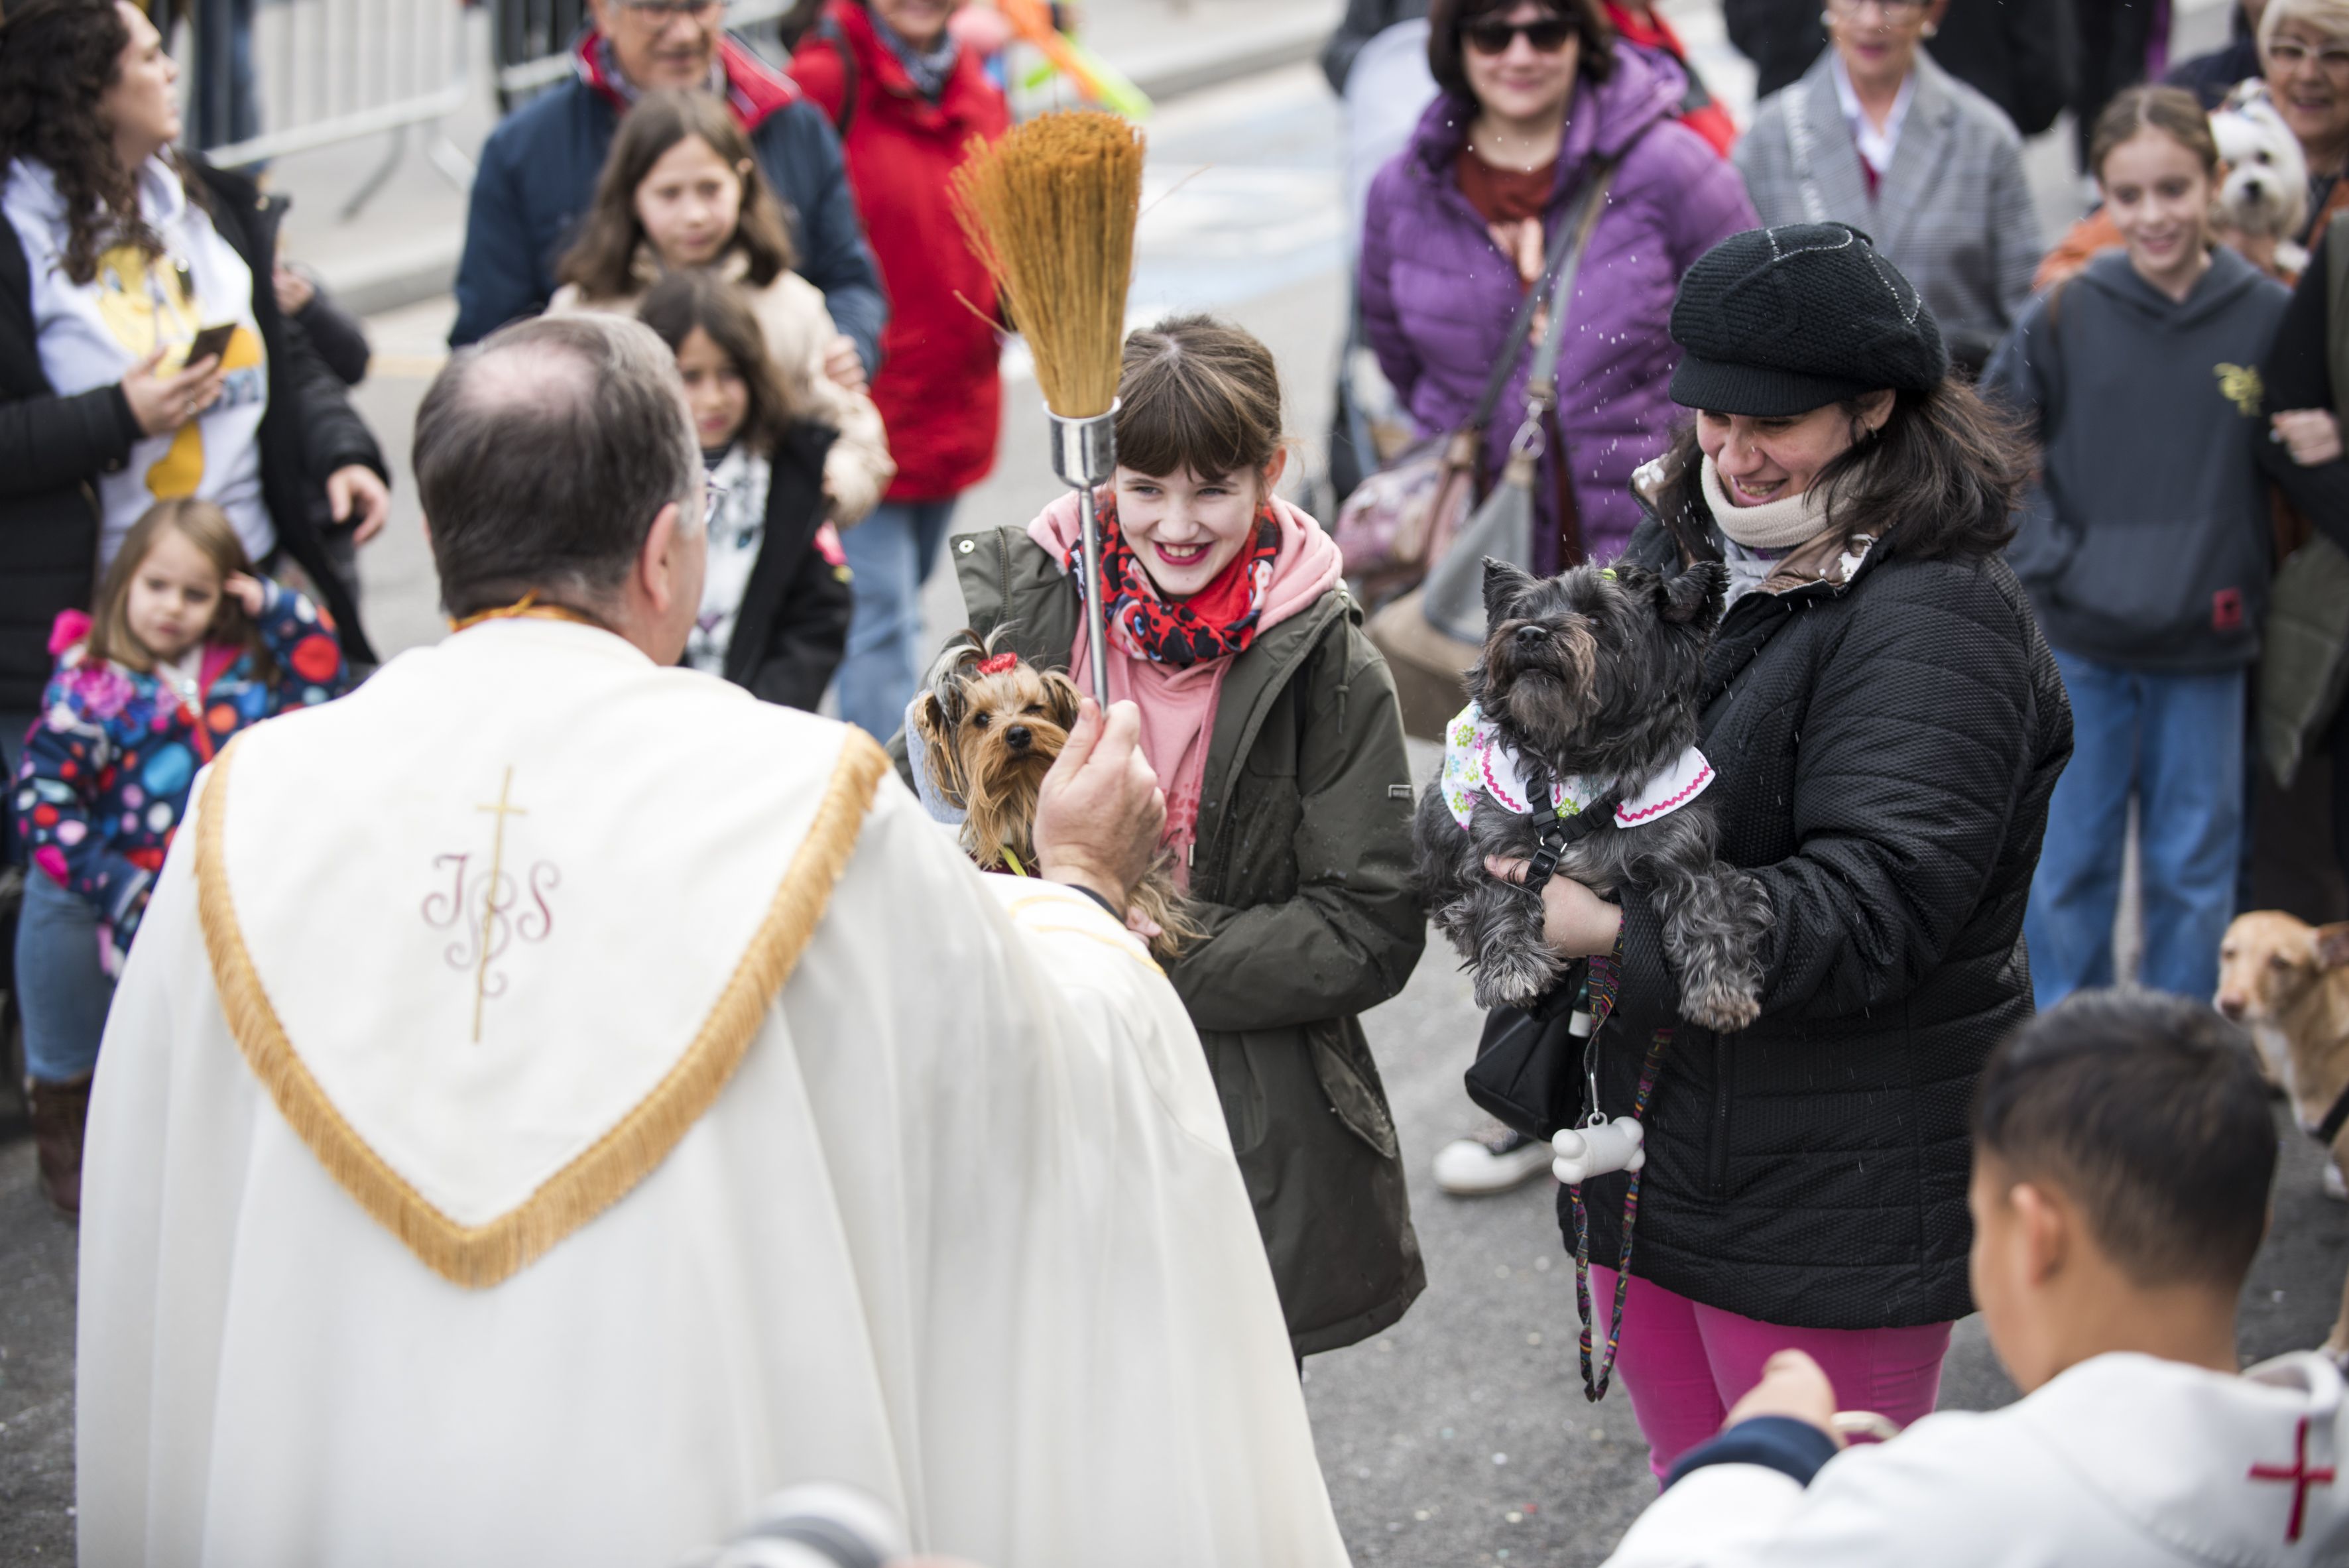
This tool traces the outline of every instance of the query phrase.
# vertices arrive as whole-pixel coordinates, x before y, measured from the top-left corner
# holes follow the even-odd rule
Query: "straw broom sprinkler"
[[[1028,339],[1050,420],[1053,469],[1078,495],[1081,530],[1081,562],[1094,695],[1104,712],[1109,705],[1108,655],[1095,489],[1113,479],[1116,397],[1144,148],[1140,131],[1112,113],[1065,110],[1031,119],[990,145],[978,143],[951,178],[957,215],[973,251],[998,285],[1010,321]]]

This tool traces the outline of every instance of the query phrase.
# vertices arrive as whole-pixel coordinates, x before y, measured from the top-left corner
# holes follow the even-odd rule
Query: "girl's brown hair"
[[[2138,86],[2125,89],[2114,98],[2097,118],[2090,139],[2087,167],[2092,176],[2101,182],[2105,162],[2114,150],[2146,129],[2154,129],[2170,137],[2200,161],[2206,172],[2215,180],[2222,160],[2208,118],[2192,94],[2183,88],[2168,86]]]
[[[234,645],[250,656],[261,679],[274,679],[275,668],[255,625],[224,585],[231,575],[254,573],[254,569],[229,518],[216,504],[198,500],[171,500],[152,505],[129,530],[100,583],[86,648],[89,655],[144,673],[153,670],[156,655],[139,640],[129,624],[129,599],[133,580],[160,537],[167,531],[179,534],[212,562],[222,581],[222,594],[202,641]]]
[[[1160,478],[1186,469],[1200,477],[1260,472],[1282,446],[1281,395],[1277,368],[1271,352],[1252,335],[1204,315],[1173,318],[1129,335],[1123,346],[1114,436],[1119,466]]]
[[[1428,8],[1429,31],[1427,51],[1431,72],[1441,89],[1453,98],[1473,103],[1476,101],[1463,63],[1464,25],[1487,14],[1508,15],[1522,0],[1433,0]],[[1567,23],[1578,40],[1578,76],[1589,82],[1605,82],[1612,75],[1615,30],[1605,15],[1599,0],[1537,0]]]
[[[635,208],[636,192],[662,157],[688,138],[698,138],[739,174],[742,190],[732,248],[740,250],[748,263],[747,281],[762,289],[795,261],[779,201],[758,166],[749,141],[724,102],[706,90],[663,90],[646,94],[625,116],[608,154],[582,233],[558,263],[558,282],[575,284],[590,301],[624,297],[635,292],[634,262],[647,237]]]
[[[756,449],[770,453],[797,416],[770,353],[764,334],[742,288],[708,269],[695,268],[670,273],[655,285],[640,304],[637,316],[675,353],[698,328],[734,364],[749,389],[749,407],[738,439],[748,439]]]

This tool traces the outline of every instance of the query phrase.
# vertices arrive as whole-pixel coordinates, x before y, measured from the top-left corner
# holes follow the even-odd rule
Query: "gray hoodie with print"
[[[2173,673],[2220,672],[2254,661],[2271,568],[2271,512],[2254,448],[2269,423],[2259,374],[2290,294],[2223,246],[2182,303],[2158,291],[2133,269],[2125,252],[2109,251],[2029,306],[1983,373],[1982,390],[2013,408],[2038,435],[2045,455],[2008,558],[2029,592],[2049,642],[2061,651],[2119,665]]]

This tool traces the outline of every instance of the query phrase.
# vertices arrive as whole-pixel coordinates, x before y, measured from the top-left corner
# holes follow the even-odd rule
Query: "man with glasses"
[[[450,342],[461,347],[510,321],[543,311],[554,290],[554,266],[589,206],[620,117],[645,90],[704,87],[723,96],[749,137],[762,170],[785,204],[799,273],[824,292],[827,307],[843,336],[826,364],[835,380],[858,388],[879,363],[879,341],[888,311],[832,124],[820,108],[724,29],[724,0],[589,0],[593,26],[577,43],[574,75],[517,110],[493,131],[481,151],[456,286],[459,312]]]

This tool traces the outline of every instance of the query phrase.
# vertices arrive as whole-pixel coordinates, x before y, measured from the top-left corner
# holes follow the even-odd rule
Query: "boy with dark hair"
[[[2083,991],[2019,1030],[1984,1068],[1973,1117],[1971,1284],[1998,1356],[2027,1398],[1998,1412],[1937,1412],[1889,1443],[1837,1454],[1835,1392],[1812,1359],[1782,1351],[1712,1441],[1688,1454],[1609,1562],[1616,1568],[1686,1564],[2308,1564],[2341,1562],[2349,1551],[2349,1422],[2341,1372],[2321,1355],[2299,1352],[2236,1372],[2235,1304],[2264,1230],[2277,1143],[2267,1099],[2247,1042],[2202,1003],[2143,991]]]

